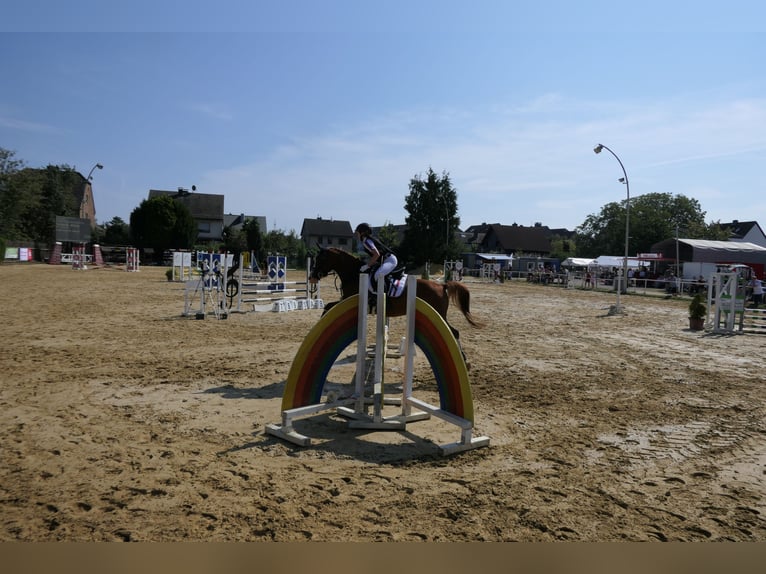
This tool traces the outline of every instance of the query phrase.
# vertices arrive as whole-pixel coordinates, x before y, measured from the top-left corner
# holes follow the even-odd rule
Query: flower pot
[[[689,326],[690,330],[695,331],[699,331],[704,329],[704,324],[705,322],[704,318],[693,318],[689,317]]]

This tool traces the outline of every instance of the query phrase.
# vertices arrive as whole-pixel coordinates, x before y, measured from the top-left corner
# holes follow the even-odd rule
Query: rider
[[[369,256],[368,263],[360,268],[361,273],[377,266],[373,275],[376,286],[378,283],[378,279],[383,278],[394,270],[398,264],[398,259],[391,249],[386,246],[376,238],[372,236],[372,231],[370,225],[366,223],[361,223],[355,228],[355,233],[358,237],[362,247]]]

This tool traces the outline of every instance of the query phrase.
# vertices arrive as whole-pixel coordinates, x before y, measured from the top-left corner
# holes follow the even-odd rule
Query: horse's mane
[[[352,259],[360,261],[360,258],[352,253],[340,248],[331,246],[324,249],[347,259]]]

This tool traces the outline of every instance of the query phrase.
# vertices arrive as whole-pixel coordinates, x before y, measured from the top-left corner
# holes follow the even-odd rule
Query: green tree
[[[430,167],[424,179],[419,176],[412,178],[409,185],[409,193],[405,199],[405,208],[408,213],[406,219],[407,229],[402,248],[402,255],[408,263],[418,267],[428,261],[440,261],[453,258],[459,249],[455,237],[455,232],[461,222],[457,214],[457,192],[453,187],[448,173],[443,172],[440,178]]]
[[[47,245],[55,241],[55,226],[56,216],[78,217],[79,213],[79,206],[76,201],[85,183],[84,177],[67,165],[58,166],[50,165],[43,169],[25,168],[19,169],[24,163],[13,159],[13,152],[0,149],[0,228],[0,232],[9,239],[33,241],[37,244]]]
[[[378,237],[382,243],[391,248],[394,252],[398,253],[400,244],[399,235],[395,226],[390,222],[386,222],[380,229],[378,233]]]
[[[104,226],[103,242],[107,245],[120,246],[127,246],[131,244],[130,226],[119,217],[114,217],[111,221],[107,222]]]
[[[577,257],[577,248],[574,240],[568,237],[557,235],[552,235],[550,238],[551,250],[550,257],[558,259],[562,261],[570,257]]]
[[[293,230],[288,234],[281,230],[273,230],[263,236],[263,258],[267,255],[283,255],[287,257],[288,267],[299,268],[305,268],[306,260],[308,251],[306,246]]]
[[[18,173],[24,166],[24,161],[14,158],[16,152],[2,148],[0,148],[0,237],[13,238],[17,236],[17,229],[20,217],[20,207],[21,197],[18,186],[14,185],[12,176]]]
[[[0,181],[2,181],[6,175],[10,175],[22,169],[25,165],[24,161],[19,159],[14,159],[16,152],[12,150],[8,150],[4,148],[0,147]]]
[[[193,245],[197,235],[197,225],[189,210],[183,203],[176,201],[168,195],[160,195],[143,201],[130,215],[130,231],[134,245],[142,249],[151,248],[154,252],[155,260],[161,264],[164,251],[170,249],[190,249]]]
[[[228,226],[223,228],[223,237],[224,239],[222,247],[228,252],[238,254],[247,250],[247,239],[246,234],[243,229],[234,229]]]
[[[681,195],[673,195],[669,193],[650,193],[630,199],[629,222],[629,255],[634,256],[638,253],[650,252],[653,244],[676,235],[676,229],[682,230],[685,238],[707,239],[721,238],[720,226],[716,232],[717,223],[708,225],[704,221],[705,214],[697,200]],[[578,254],[583,257],[597,257],[601,255],[622,255],[625,249],[626,205],[627,199],[619,203],[612,202],[605,205],[599,214],[590,214],[583,223],[575,229]]]
[[[263,243],[263,238],[258,221],[254,217],[246,220],[243,226],[243,230],[245,233],[247,250],[254,252],[256,257],[258,258],[262,257]]]

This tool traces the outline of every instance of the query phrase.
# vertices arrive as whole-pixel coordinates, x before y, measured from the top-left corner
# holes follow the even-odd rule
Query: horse
[[[459,343],[459,331],[447,322],[447,312],[450,300],[456,305],[470,325],[479,328],[484,325],[470,313],[470,293],[467,287],[457,281],[448,281],[444,283],[418,278],[416,288],[416,296],[431,305],[442,317]],[[309,276],[309,282],[315,284],[333,270],[340,279],[341,285],[340,290],[342,299],[358,294],[362,261],[356,256],[337,247],[320,247]],[[406,312],[406,290],[398,297],[386,296],[386,317],[404,316]],[[330,303],[325,308],[325,312],[334,304]]]

